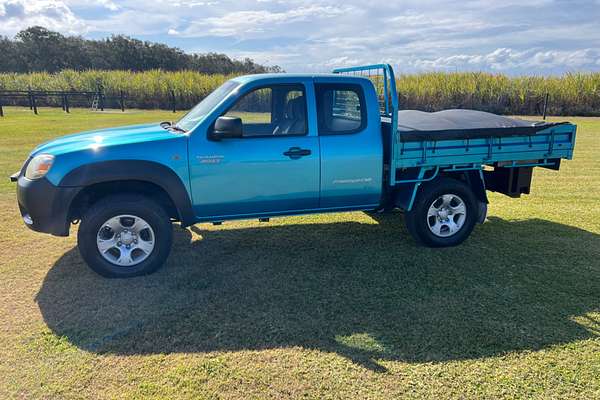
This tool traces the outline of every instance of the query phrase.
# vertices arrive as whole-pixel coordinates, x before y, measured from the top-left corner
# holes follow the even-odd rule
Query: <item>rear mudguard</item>
[[[468,184],[479,201],[478,222],[483,223],[487,216],[487,209],[488,199],[486,193],[484,176],[482,170],[472,170],[457,172],[444,172],[431,174],[427,174],[428,169],[422,168],[415,168],[408,172],[407,170],[403,180],[412,182],[402,183],[395,186],[393,197],[393,204],[397,207],[406,211],[411,211],[420,187],[426,184],[435,184],[436,176],[448,176],[463,180]]]

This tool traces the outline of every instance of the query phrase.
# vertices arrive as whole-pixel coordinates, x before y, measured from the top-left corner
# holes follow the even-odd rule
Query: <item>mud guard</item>
[[[423,183],[434,182],[423,178],[425,174],[424,170],[420,169],[416,178],[416,182],[405,183],[397,185],[394,195],[394,205],[406,211],[412,210],[419,188]],[[489,202],[486,193],[484,174],[482,170],[472,170],[461,173],[465,178],[466,182],[471,188],[480,203],[478,215],[478,222],[483,223],[487,216],[487,205]]]

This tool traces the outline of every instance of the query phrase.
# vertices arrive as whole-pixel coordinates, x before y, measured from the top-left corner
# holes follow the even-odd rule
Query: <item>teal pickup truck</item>
[[[394,73],[389,64],[337,69],[333,74],[268,74],[237,77],[224,83],[176,123],[167,122],[98,130],[57,138],[36,148],[12,180],[16,182],[18,203],[25,224],[33,230],[67,237],[71,224],[81,222],[78,232],[78,245],[85,262],[98,273],[108,277],[126,277],[151,273],[167,260],[172,240],[172,222],[179,221],[183,227],[202,222],[221,223],[226,220],[254,218],[267,222],[269,217],[313,213],[352,211],[383,212],[397,208],[404,211],[407,228],[417,242],[430,247],[455,246],[469,237],[476,223],[485,221],[487,209],[487,189],[516,197],[530,192],[533,167],[558,170],[562,159],[572,159],[577,127],[568,123],[531,122],[470,110],[450,110],[432,113],[399,109]]]

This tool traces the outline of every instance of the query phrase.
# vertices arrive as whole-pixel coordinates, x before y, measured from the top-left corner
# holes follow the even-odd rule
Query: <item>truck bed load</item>
[[[508,117],[480,111],[464,109],[451,109],[432,113],[414,110],[398,110],[398,124],[399,140],[406,141],[466,139],[528,135],[533,135],[538,132],[564,123],[553,123],[545,121],[530,121]]]

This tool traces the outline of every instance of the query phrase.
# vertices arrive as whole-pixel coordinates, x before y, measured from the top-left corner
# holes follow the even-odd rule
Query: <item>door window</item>
[[[235,103],[224,115],[230,117],[237,117],[242,120],[243,132],[243,137],[258,137],[292,135],[307,135],[306,97],[303,85],[274,85],[274,86],[258,88],[246,94]]]
[[[357,132],[363,129],[366,125],[366,109],[364,103],[364,98],[362,88],[358,85],[336,85],[316,85],[319,134],[323,135],[332,134],[349,134]]]

